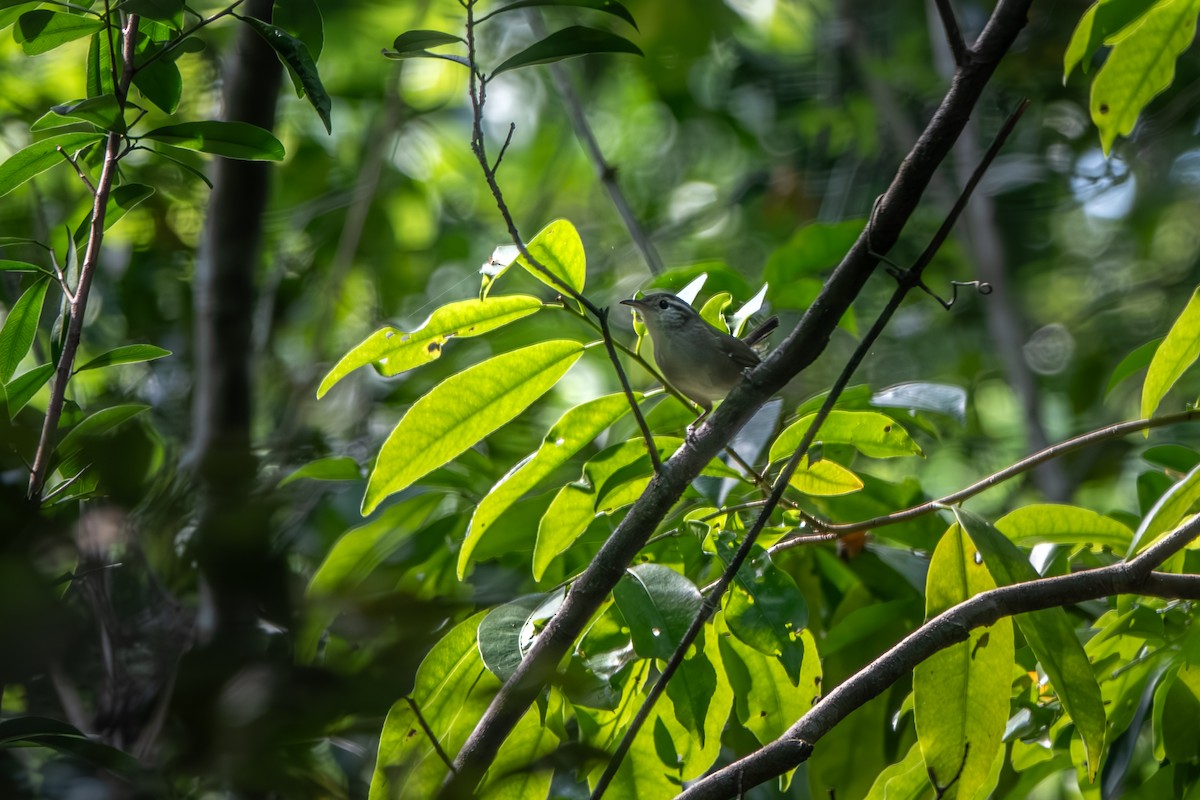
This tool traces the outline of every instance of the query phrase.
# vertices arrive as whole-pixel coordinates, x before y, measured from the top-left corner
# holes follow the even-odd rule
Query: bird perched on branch
[[[760,357],[752,346],[760,342],[778,326],[778,318],[773,316],[741,339],[719,330],[705,321],[691,305],[675,295],[665,292],[652,292],[640,298],[620,301],[638,311],[654,344],[654,357],[664,377],[678,391],[702,407],[703,411],[692,424],[693,428],[711,412],[714,402],[724,398],[742,379],[745,372],[760,364]]]

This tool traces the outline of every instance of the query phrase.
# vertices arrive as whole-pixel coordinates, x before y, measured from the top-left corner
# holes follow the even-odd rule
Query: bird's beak
[[[633,299],[627,299],[619,301],[619,303],[625,305],[630,306],[636,309],[640,309],[643,304],[643,300]]]

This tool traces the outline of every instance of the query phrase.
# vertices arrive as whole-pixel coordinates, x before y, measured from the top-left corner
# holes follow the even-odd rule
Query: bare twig
[[[96,195],[96,189],[87,175],[83,172],[74,158],[73,159],[61,145],[56,147],[56,151],[65,159],[92,195]]]
[[[412,711],[419,725],[425,733],[440,759],[444,762],[453,774],[455,770],[454,764],[442,747],[438,739],[427,723],[414,699],[410,696],[406,695],[404,699],[407,703]]]
[[[945,32],[947,41],[957,67],[962,67],[970,57],[970,53],[966,45],[949,0],[935,0],[935,4],[940,16]]]
[[[1199,419],[1200,410],[1190,410],[1170,415],[1121,423],[1094,430],[1044,449],[949,495],[889,514],[857,522],[839,524],[824,522],[818,523],[823,531],[840,536],[874,529],[916,518],[944,507],[954,505],[983,492],[1012,477],[1030,470],[1050,460],[1100,442],[1123,437],[1131,433]],[[805,543],[804,536],[779,542],[768,551],[774,553]]]
[[[176,49],[189,37],[203,28],[228,15],[233,15],[239,19],[243,19],[232,12],[246,0],[235,0],[228,7],[206,18],[202,18],[195,24],[170,41],[140,64],[133,66],[132,61],[126,63],[126,72],[131,75],[142,70]]]
[[[103,163],[99,180],[96,186],[88,242],[74,297],[70,299],[70,315],[65,343],[56,369],[54,381],[29,481],[28,494],[30,498],[39,498],[46,480],[49,463],[65,399],[65,394],[80,342],[89,292],[99,258],[108,201],[116,172],[121,138],[120,134],[110,130],[107,136]],[[132,76],[132,66],[138,26],[138,14],[129,14],[123,36],[122,58],[125,66],[115,92],[119,110],[124,108]]]

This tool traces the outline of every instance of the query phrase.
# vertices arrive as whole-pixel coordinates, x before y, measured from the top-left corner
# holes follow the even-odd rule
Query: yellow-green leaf
[[[1016,509],[996,522],[996,527],[1018,545],[1052,544],[1106,546],[1123,553],[1128,549],[1134,533],[1124,524],[1091,510],[1079,507],[1054,504],[1034,504]]]
[[[791,486],[804,494],[815,496],[837,496],[851,493],[862,489],[864,483],[853,472],[834,462],[827,460],[821,460],[809,465],[807,457],[805,457],[789,482]]]
[[[1200,466],[1197,466],[1164,493],[1146,515],[1134,536],[1127,555],[1132,557],[1160,539],[1180,524],[1185,516],[1200,498]]]
[[[425,322],[411,333],[405,333],[389,326],[376,331],[349,351],[322,380],[317,393],[318,400],[349,373],[367,364],[376,363],[382,375],[391,376],[435,360],[440,357],[444,345],[450,338],[477,336],[534,313],[544,305],[538,298],[526,295],[511,295],[480,300],[474,299],[450,303],[435,310]]]
[[[385,442],[370,476],[362,507],[363,515],[369,514],[388,496],[405,488],[431,471],[443,465],[515,417],[554,385],[583,353],[583,344],[569,340],[551,340],[497,356],[448,378],[414,403]]]
[[[1144,419],[1155,413],[1163,397],[1200,355],[1200,288],[1193,292],[1188,303],[1154,354],[1144,383],[1141,404],[1141,414]]]
[[[816,441],[831,444],[846,444],[854,447],[866,456],[878,458],[886,458],[914,455],[923,455],[922,450],[901,426],[889,416],[877,412],[833,410],[818,431]],[[816,417],[816,413],[806,415],[782,431],[771,446],[770,457],[771,462],[788,458],[802,440]]]
[[[935,785],[946,788],[942,797],[971,799],[987,780],[1009,716],[1009,698],[1015,651],[1011,618],[1003,618],[988,627],[971,629],[968,639],[934,654],[916,667],[913,678],[914,710],[917,733],[924,761]],[[955,524],[944,534],[931,559],[926,588],[926,615],[927,619],[996,586],[976,548],[961,526]]]
[[[540,231],[527,245],[528,253],[555,277],[577,292],[583,292],[586,276],[586,261],[582,241],[574,225],[564,218],[552,222]],[[516,262],[536,278],[557,291],[562,291],[562,287],[541,271],[532,266],[523,256],[518,256]]]

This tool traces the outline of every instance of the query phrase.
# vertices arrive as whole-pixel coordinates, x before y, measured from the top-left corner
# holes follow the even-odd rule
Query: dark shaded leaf
[[[504,61],[492,72],[493,76],[521,67],[555,62],[569,58],[597,53],[627,53],[642,56],[642,51],[629,40],[606,31],[580,26],[573,26],[554,33]]]
[[[26,54],[34,55],[48,52],[66,43],[100,31],[104,24],[97,18],[40,9],[23,13],[14,28],[14,39],[19,43]]]
[[[75,372],[123,364],[136,363],[159,359],[171,355],[171,351],[156,346],[144,344],[134,344],[115,348],[99,356],[76,368]]]
[[[331,100],[320,79],[313,56],[304,42],[282,29],[252,17],[238,17],[244,22],[251,26],[275,51],[292,76],[293,80],[301,87],[324,125],[327,133],[331,133]]]
[[[143,137],[176,146],[236,159],[279,161],[284,158],[284,147],[270,132],[252,124],[241,122],[208,120],[161,127],[147,133]]]
[[[506,12],[525,8],[547,6],[570,7],[585,8],[611,14],[620,18],[636,29],[638,28],[635,19],[625,6],[615,0],[519,0],[496,10],[486,15],[489,17]],[[478,21],[482,21],[485,17]]]

